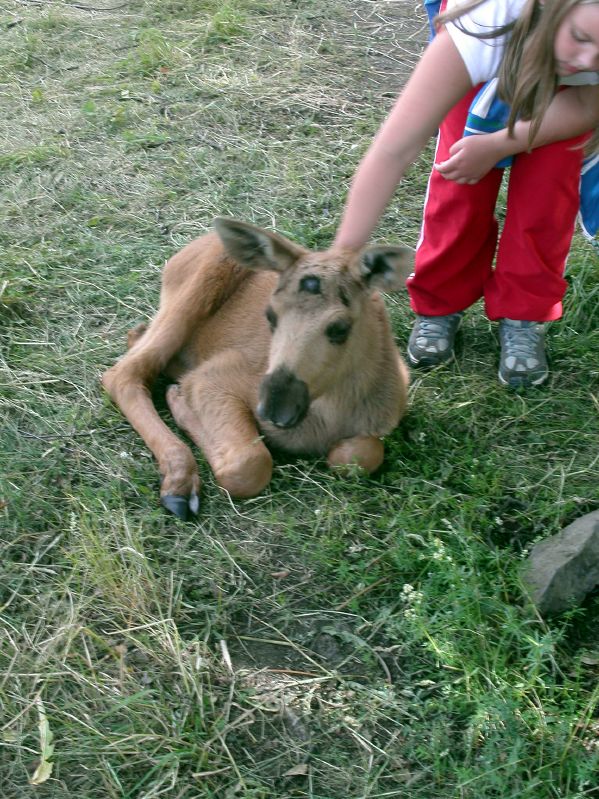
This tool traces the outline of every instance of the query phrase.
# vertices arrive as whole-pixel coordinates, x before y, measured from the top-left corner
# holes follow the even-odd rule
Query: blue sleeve
[[[464,132],[464,136],[475,135],[495,132],[504,129],[507,125],[510,112],[510,107],[497,96],[498,79],[494,78],[483,85],[474,98],[469,109]],[[511,165],[513,159],[510,155],[495,165],[499,168],[504,168]]]
[[[428,17],[430,32],[430,39],[434,38],[435,32],[433,21],[434,17],[440,12],[441,0],[424,0],[424,2]]]

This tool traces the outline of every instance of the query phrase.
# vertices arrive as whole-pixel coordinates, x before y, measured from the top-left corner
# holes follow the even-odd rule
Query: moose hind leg
[[[240,357],[238,353],[224,353],[185,376],[180,386],[170,386],[167,395],[167,401],[177,423],[202,450],[214,474],[217,483],[234,497],[247,498],[255,496],[263,490],[270,481],[272,474],[272,456],[262,441],[249,403],[248,390],[251,380],[240,371]]]
[[[146,323],[141,323],[136,326],[127,332],[127,350],[130,350],[143,336],[146,333],[148,326]]]
[[[384,445],[381,439],[370,435],[362,435],[341,440],[334,445],[328,453],[327,462],[330,467],[345,467],[353,465],[363,469],[370,474],[382,465],[384,458]]]

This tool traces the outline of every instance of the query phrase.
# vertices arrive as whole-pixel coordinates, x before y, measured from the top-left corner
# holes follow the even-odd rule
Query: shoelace
[[[537,348],[541,334],[539,328],[533,326],[524,328],[508,327],[504,327],[504,342],[506,355],[524,359],[537,357]]]
[[[453,317],[449,317],[441,323],[437,320],[425,317],[419,318],[419,325],[417,333],[417,337],[422,337],[427,339],[446,338],[448,337]]]

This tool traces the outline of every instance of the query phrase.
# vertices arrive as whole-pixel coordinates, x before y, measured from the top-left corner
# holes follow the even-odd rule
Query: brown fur
[[[161,421],[151,400],[150,387],[160,372],[177,381],[167,391],[167,400],[175,421],[203,451],[219,484],[237,498],[259,494],[271,478],[272,458],[267,445],[298,454],[327,455],[331,467],[355,463],[371,473],[384,460],[381,438],[397,425],[407,404],[408,371],[394,344],[383,301],[376,289],[396,290],[411,270],[412,253],[404,248],[368,248],[362,253],[334,250],[317,253],[307,251],[282,237],[234,220],[216,220],[217,231],[193,241],[166,264],[158,313],[148,326],[140,325],[129,333],[127,354],[103,375],[104,387],[155,455],[162,477],[161,494],[164,504],[183,518],[188,514],[180,500],[196,511],[200,481],[192,451]],[[352,324],[347,342],[331,342],[330,331],[340,324]],[[272,334],[264,314],[268,305],[277,316],[276,329]],[[296,405],[304,416],[295,420]]]

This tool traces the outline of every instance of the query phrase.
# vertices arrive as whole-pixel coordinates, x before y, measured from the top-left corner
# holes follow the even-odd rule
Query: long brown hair
[[[501,98],[510,104],[511,111],[507,126],[510,132],[518,118],[531,121],[530,141],[532,141],[555,94],[558,84],[554,51],[554,44],[558,29],[566,16],[575,6],[585,4],[598,4],[599,0],[545,0],[543,4],[537,0],[526,0],[519,16],[515,21],[498,29],[480,34],[470,34],[482,38],[495,38],[509,32],[510,36],[500,65],[498,90]],[[438,24],[456,20],[472,9],[489,0],[467,0],[437,17]],[[599,150],[599,130],[596,130],[588,146],[588,150]]]

